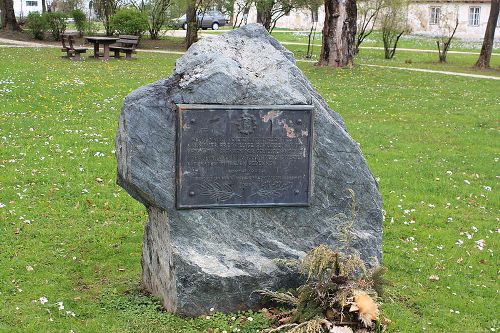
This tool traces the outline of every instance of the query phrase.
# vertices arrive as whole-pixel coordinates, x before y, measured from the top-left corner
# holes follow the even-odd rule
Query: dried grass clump
[[[383,276],[385,269],[380,267],[368,270],[358,252],[350,247],[355,235],[353,228],[357,213],[354,191],[350,190],[352,201],[350,218],[343,216],[343,229],[339,231],[341,243],[341,251],[335,251],[326,245],[321,245],[311,250],[298,264],[299,271],[307,279],[304,284],[292,292],[276,292],[268,290],[258,291],[275,302],[291,307],[292,309],[276,314],[277,327],[271,328],[263,332],[314,333],[355,332],[359,331],[368,332],[383,332],[384,328],[379,319],[379,306],[376,300],[383,290],[383,285],[387,283]]]

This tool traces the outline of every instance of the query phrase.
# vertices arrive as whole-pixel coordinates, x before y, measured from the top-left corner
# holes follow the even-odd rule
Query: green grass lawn
[[[0,318],[0,332],[231,332],[236,329],[250,333],[267,326],[266,320],[260,313],[214,314],[208,317],[188,319],[161,312],[156,301],[140,293],[141,243],[146,214],[145,209],[115,184],[116,169],[114,142],[118,114],[125,96],[132,90],[171,74],[177,55],[139,53],[136,61],[93,61],[73,62],[59,58],[61,51],[52,49],[0,49]],[[383,299],[383,314],[393,321],[389,332],[489,332],[500,329],[498,314],[498,250],[500,197],[498,193],[500,85],[498,81],[365,67],[359,66],[352,70],[318,68],[309,63],[298,64],[333,109],[343,115],[352,136],[359,142],[373,172],[379,180],[386,213],[384,232],[384,264],[389,268],[388,277],[392,282]],[[431,275],[439,275],[439,281],[429,281]]]

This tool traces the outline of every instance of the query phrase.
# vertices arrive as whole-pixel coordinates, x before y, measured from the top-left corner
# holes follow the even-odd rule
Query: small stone
[[[435,275],[431,275],[430,277],[429,275],[429,280],[432,281],[439,281],[440,277],[439,279],[439,276]]]

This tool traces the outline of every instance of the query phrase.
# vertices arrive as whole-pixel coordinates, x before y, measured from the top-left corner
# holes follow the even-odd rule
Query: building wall
[[[37,12],[42,13],[42,0],[14,0],[14,10],[17,18],[23,18],[27,17],[30,12]],[[81,3],[81,8],[88,17],[95,18],[95,14],[90,12],[89,8],[89,4],[90,0],[83,0]],[[47,8],[54,4],[55,6],[55,11],[58,11],[58,9],[55,1],[50,0],[46,0],[46,4]],[[34,1],[37,6],[29,6],[31,3],[32,5]]]
[[[312,13],[308,10],[291,10],[290,15],[286,15],[279,19],[277,22],[276,28],[281,28],[297,30],[310,30],[312,25]],[[257,11],[255,7],[256,6],[252,6],[248,14],[247,23],[253,23],[257,22]],[[318,15],[317,30],[321,30],[323,26],[325,15],[323,7],[321,5]]]
[[[456,37],[468,39],[483,39],[490,12],[490,3],[464,3],[456,4],[440,2],[429,2],[427,3],[413,3],[409,6],[408,15],[408,23],[412,29],[412,33],[432,36],[447,35],[449,30],[453,28],[455,24],[457,15],[459,23],[456,33]],[[472,26],[469,21],[469,11],[471,7],[480,7],[479,26]],[[431,7],[438,7],[441,11],[440,19],[438,24],[431,24],[430,20],[431,12]],[[497,23],[496,35],[499,39],[500,32],[500,28]]]
[[[42,11],[42,1],[40,0],[14,0],[14,10],[17,18],[23,18],[27,17],[30,12],[37,12],[41,13]]]

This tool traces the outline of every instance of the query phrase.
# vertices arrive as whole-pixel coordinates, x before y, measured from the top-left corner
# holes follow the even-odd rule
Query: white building
[[[42,0],[13,0],[14,5],[14,9],[16,17],[21,19],[27,17],[30,12],[37,12],[42,13]],[[89,4],[92,0],[83,0],[81,4],[82,5],[81,9],[89,16],[90,15]],[[46,5],[47,9],[50,7],[54,8],[57,12],[57,0],[46,0]]]
[[[444,34],[454,22],[458,16],[459,24],[457,29],[456,36],[460,38],[473,39],[483,39],[490,11],[491,0],[411,0],[408,10],[408,22],[413,34],[432,35],[432,36]],[[308,10],[292,10],[289,14],[284,16],[277,21],[276,28],[284,28],[298,30],[310,30],[313,23],[312,20],[313,14]],[[256,22],[257,18],[256,8],[253,6],[250,10],[245,20],[248,23]],[[324,7],[320,6],[318,16],[317,30],[321,31],[324,21]],[[495,39],[500,40],[500,19],[495,34]]]
[[[490,12],[491,0],[477,0],[455,1],[438,0],[430,1],[422,0],[412,1],[409,7],[408,14],[408,21],[413,33],[432,36],[446,35],[449,31],[454,29],[457,18],[458,20],[458,26],[456,32],[457,37],[469,39],[483,39],[486,28]],[[495,32],[496,39],[500,39],[500,19]]]
[[[13,1],[15,14],[17,18],[23,18],[27,17],[30,12],[37,12],[42,13],[42,1],[40,0],[15,0]]]

